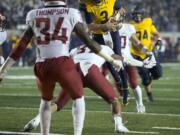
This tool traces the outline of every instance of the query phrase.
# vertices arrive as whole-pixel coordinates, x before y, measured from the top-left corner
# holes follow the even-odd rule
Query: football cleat
[[[122,122],[122,118],[120,116],[116,115],[115,117],[114,115],[115,128],[115,132],[120,133],[126,133],[130,131],[124,126]]]
[[[126,133],[130,131],[122,124],[118,124],[120,125],[115,125],[115,132],[120,133]]]
[[[40,123],[40,119],[36,117],[35,118],[28,122],[25,126],[23,131],[26,132],[31,132],[32,130],[37,128]]]
[[[135,108],[137,109],[137,113],[145,113],[145,106],[143,105],[139,105]]]

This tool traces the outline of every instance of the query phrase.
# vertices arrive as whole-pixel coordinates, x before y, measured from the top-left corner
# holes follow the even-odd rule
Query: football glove
[[[123,69],[123,65],[122,61],[118,60],[113,60],[112,63],[114,68],[118,73],[122,67]]]
[[[159,51],[162,45],[162,40],[160,39],[158,39],[155,44],[155,50]]]
[[[103,32],[112,31],[114,32],[118,30],[120,26],[119,23],[118,23],[115,21],[111,21],[111,18],[109,21],[104,24],[101,25],[101,29]]]
[[[152,55],[143,60],[143,67],[148,68],[148,69],[154,67],[156,64],[156,60],[154,56],[155,55]]]

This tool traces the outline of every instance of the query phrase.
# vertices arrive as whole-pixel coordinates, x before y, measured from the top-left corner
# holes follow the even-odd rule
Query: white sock
[[[40,118],[41,131],[42,135],[49,135],[50,124],[51,120],[51,101],[46,101],[42,99],[41,100],[40,106],[39,110]]]
[[[120,115],[114,114],[113,118],[114,117],[115,126],[116,125],[122,125],[123,123],[122,124],[122,119]]]
[[[74,135],[81,135],[82,133],[83,128],[84,124],[85,112],[85,104],[84,97],[80,97],[82,98],[79,98],[75,100],[73,100],[72,111],[73,119],[74,131]]]
[[[40,113],[34,118],[38,126],[40,123]]]
[[[134,93],[137,107],[139,105],[143,105],[142,95],[142,91],[139,85],[134,89]]]

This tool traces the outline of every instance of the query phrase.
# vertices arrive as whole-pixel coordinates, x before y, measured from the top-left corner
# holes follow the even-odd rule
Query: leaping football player
[[[135,26],[136,32],[136,36],[141,42],[149,51],[153,51],[154,48],[158,48],[161,46],[162,42],[160,38],[160,35],[155,26],[153,25],[152,20],[153,19],[145,17],[145,11],[142,5],[137,5],[134,9],[132,13],[132,17],[133,21],[130,23]],[[154,79],[156,80],[162,77],[162,69],[161,65],[157,62],[156,63],[156,65],[150,69],[147,69],[142,67],[138,67],[138,72],[142,80],[142,84],[144,85],[149,101],[153,101],[154,100],[151,89],[152,85],[152,80]],[[134,58],[135,58],[142,61],[143,60],[147,57],[147,55],[137,49],[132,45],[131,48],[131,52]],[[152,42],[152,38],[156,41],[155,46],[153,46]],[[153,53],[152,57],[152,61],[156,61],[154,55]]]
[[[99,43],[102,44],[107,44],[105,43],[105,39],[104,35],[105,37],[109,31],[110,33],[110,37],[111,37],[113,42],[112,47],[115,53],[119,55],[121,55],[121,47],[118,29],[119,27],[118,23],[116,21],[112,21],[112,18],[117,14],[123,15],[125,12],[124,8],[122,8],[121,4],[121,0],[82,0],[82,10],[84,11],[85,19],[87,23],[89,30],[92,34],[93,39]],[[119,80],[119,77],[116,76],[116,72],[112,66],[108,63],[106,63],[109,69],[115,80]],[[125,72],[122,68],[119,73],[119,75],[124,74],[125,74]],[[127,89],[125,85],[121,86],[125,89]],[[120,88],[120,81],[118,84]]]

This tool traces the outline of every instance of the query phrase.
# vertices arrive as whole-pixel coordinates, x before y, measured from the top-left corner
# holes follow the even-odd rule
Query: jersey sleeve
[[[134,34],[136,33],[135,27],[133,25],[129,24],[129,29],[128,29],[130,37]]]
[[[156,28],[152,23],[151,28],[151,33],[154,33],[158,30]]]
[[[111,56],[113,53],[114,55],[114,52],[110,47],[105,45],[101,45],[103,51],[107,54]]]
[[[153,33],[157,31],[155,25],[154,27],[153,22],[151,18],[147,18],[146,21],[150,26],[151,33]]]
[[[74,27],[78,22],[83,23],[83,21],[80,11],[76,9],[72,9],[71,7],[70,14],[70,21],[72,26]]]
[[[27,14],[26,19],[26,25],[31,26],[29,27],[33,27],[33,11],[29,11]]]

